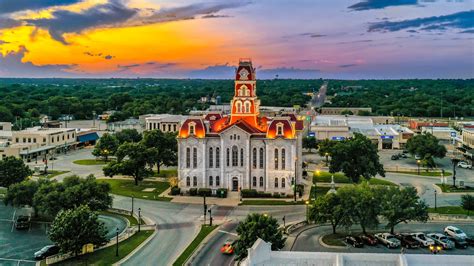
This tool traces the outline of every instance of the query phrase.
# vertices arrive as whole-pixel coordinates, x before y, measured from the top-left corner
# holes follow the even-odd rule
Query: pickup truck
[[[379,242],[380,243],[388,247],[389,248],[394,248],[399,247],[401,243],[400,242],[395,236],[389,233],[377,233],[379,234],[375,234],[375,236]]]
[[[400,240],[402,246],[408,249],[409,248],[413,249],[416,248],[420,247],[420,245],[419,241],[415,239],[412,235],[408,234],[398,234],[397,233],[396,238]]]
[[[444,235],[439,233],[432,233],[427,235],[428,237],[432,238],[435,242],[443,247],[443,249],[452,249],[455,247],[455,243],[448,239],[447,236]]]
[[[425,247],[433,246],[435,243],[436,242],[432,239],[426,236],[424,233],[419,232],[417,233],[413,233],[412,235],[416,241],[417,240],[420,244]]]

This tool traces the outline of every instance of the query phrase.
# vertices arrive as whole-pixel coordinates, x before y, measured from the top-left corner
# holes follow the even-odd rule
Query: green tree
[[[49,238],[59,247],[60,247],[61,253],[73,253],[76,257],[81,251],[83,246],[87,244],[92,244],[96,246],[100,246],[107,243],[106,233],[106,229],[103,223],[99,221],[97,213],[90,210],[88,206],[82,205],[75,209],[65,210],[60,211],[55,218],[52,223],[48,233]]]
[[[93,155],[99,157],[103,157],[107,162],[109,157],[110,156],[115,154],[117,150],[119,145],[118,141],[116,137],[110,134],[106,133],[103,134],[95,146],[93,151],[92,152]]]
[[[329,169],[331,173],[333,173],[341,171],[355,183],[358,183],[361,176],[367,179],[369,179],[377,174],[385,177],[385,172],[382,165],[379,160],[379,157],[377,153],[377,148],[371,141],[371,140],[359,133],[355,133],[353,138],[339,142],[332,148],[330,165]]]
[[[153,172],[146,166],[150,163],[151,157],[149,150],[141,143],[127,143],[121,144],[116,153],[117,161],[115,162],[111,162],[103,168],[104,175],[112,177],[119,174],[126,175],[133,177],[135,181],[135,185],[138,185],[138,182],[143,180],[144,177],[149,176]]]
[[[150,156],[149,157],[149,165],[153,168],[156,164],[158,173],[160,173],[161,166],[168,166],[177,165],[177,144],[176,135],[171,133],[164,133],[158,130],[152,130],[144,133],[144,137],[141,143],[147,148],[147,152]]]
[[[120,145],[126,142],[138,142],[142,140],[142,137],[140,133],[135,129],[123,129],[122,131],[115,133],[115,137]]]
[[[303,148],[307,149],[311,152],[312,149],[317,149],[318,145],[317,146],[317,141],[315,137],[308,137],[310,136],[303,138],[303,142],[302,144]]]
[[[423,164],[431,168],[435,167],[434,157],[438,158],[442,158],[446,156],[447,151],[445,146],[440,144],[438,139],[430,133],[422,133],[424,134],[414,136],[407,141],[406,148],[412,155],[417,155],[422,158]]]
[[[381,188],[378,191],[382,200],[381,203],[381,215],[388,221],[387,228],[390,228],[390,233],[394,234],[394,227],[398,224],[402,222],[416,221],[425,222],[428,220],[428,207],[424,201],[420,199],[415,188],[413,187],[408,187],[404,189],[400,189],[399,187],[392,186]]]
[[[337,142],[332,140],[326,139],[318,143],[319,155],[322,156],[329,156],[332,154],[334,146],[338,143]]]
[[[341,200],[342,208],[348,211],[348,219],[351,219],[345,224],[359,224],[361,227],[364,234],[365,234],[367,228],[376,228],[379,223],[378,216],[380,212],[380,198],[376,197],[381,193],[376,193],[374,188],[370,187],[366,181],[364,183],[356,185],[349,185],[342,187],[337,190],[337,194]]]
[[[474,196],[472,195],[466,194],[461,196],[461,206],[463,209],[468,211],[468,216],[469,214],[471,213],[469,212],[474,210]]]
[[[350,110],[346,109],[342,111],[341,114],[342,115],[353,115],[354,113]]]
[[[17,158],[10,156],[0,160],[0,187],[4,187],[8,188],[10,185],[21,182],[25,179],[32,174],[32,172],[27,165],[25,165],[22,159]]]
[[[350,226],[351,222],[348,215],[348,210],[342,205],[341,198],[336,194],[330,193],[316,199],[314,203],[310,208],[309,216],[309,220],[315,221],[317,223],[330,223],[332,227],[333,234],[336,234],[336,228],[343,226]]]
[[[50,182],[46,179],[40,179],[39,181],[29,180],[25,180],[19,183],[11,185],[6,194],[4,200],[4,205],[11,205],[17,207],[25,206],[25,205],[33,207],[36,217],[38,213],[33,201],[34,196],[38,189],[41,182]]]
[[[239,236],[236,245],[236,253],[239,258],[243,258],[247,256],[247,249],[251,247],[258,238],[260,238],[263,240],[272,244],[272,250],[276,250],[280,249],[284,246],[285,240],[283,237],[282,233],[279,229],[279,225],[276,219],[270,216],[263,214],[254,213],[248,215],[244,221],[240,222],[236,230]]]

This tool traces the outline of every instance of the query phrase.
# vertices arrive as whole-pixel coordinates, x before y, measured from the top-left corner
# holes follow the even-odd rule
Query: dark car
[[[19,215],[16,220],[15,223],[15,228],[18,230],[29,229],[30,225],[30,217],[28,216],[23,215]]]
[[[474,237],[470,236],[472,237],[469,237],[465,238],[465,240],[468,244],[469,245],[474,246]]]
[[[400,156],[398,157],[403,158],[408,158],[408,155],[406,153],[402,153],[398,155]]]
[[[54,245],[49,245],[42,248],[42,249],[34,253],[34,256],[36,260],[41,260],[53,255],[55,255],[59,253],[60,249],[58,246]]]
[[[363,241],[365,245],[366,244],[372,246],[378,245],[377,244],[378,242],[374,235],[368,234],[363,234],[359,236]]]
[[[365,245],[364,244],[361,238],[357,236],[348,236],[345,238],[345,242],[350,245],[357,248],[361,248]]]
[[[448,237],[449,239],[455,243],[455,247],[458,248],[464,249],[468,248],[469,244],[468,243],[465,239],[461,238],[453,237]]]
[[[400,240],[401,244],[402,247],[414,249],[420,247],[420,244],[412,235],[408,234],[397,234],[396,237],[397,238]]]
[[[392,155],[391,158],[391,160],[398,160],[399,158],[399,156],[397,155]]]

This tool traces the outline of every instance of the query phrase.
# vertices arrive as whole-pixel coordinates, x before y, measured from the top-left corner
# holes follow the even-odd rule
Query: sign
[[[309,132],[308,135],[310,137],[315,137],[315,132]]]
[[[395,137],[391,136],[383,135],[382,134],[381,139],[392,139]]]
[[[333,137],[330,139],[333,140],[340,141],[345,139],[345,137],[337,136]]]
[[[453,137],[453,138],[457,136],[457,133],[455,132],[451,132],[451,137]]]
[[[90,243],[88,244],[83,245],[82,250],[82,254],[91,253],[94,251],[94,245]]]

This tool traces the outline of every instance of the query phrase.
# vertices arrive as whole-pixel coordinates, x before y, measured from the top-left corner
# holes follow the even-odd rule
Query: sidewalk
[[[238,198],[232,197],[231,198],[229,194],[229,197],[225,198],[207,197],[206,198],[206,204],[222,206],[238,206],[240,202]],[[176,196],[170,201],[173,203],[177,203],[196,204],[203,204],[203,197],[197,196]]]

